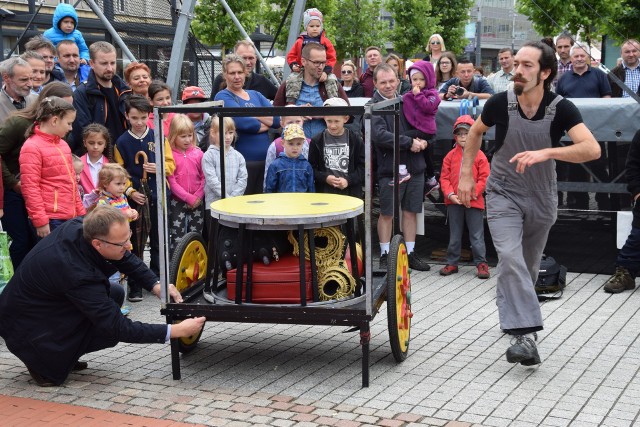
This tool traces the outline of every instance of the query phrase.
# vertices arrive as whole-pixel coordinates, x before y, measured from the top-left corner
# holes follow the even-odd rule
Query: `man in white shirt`
[[[491,76],[487,78],[495,93],[504,91],[513,86],[511,80],[514,74],[514,59],[513,50],[510,48],[501,48],[498,53],[498,59],[502,69],[495,73]]]

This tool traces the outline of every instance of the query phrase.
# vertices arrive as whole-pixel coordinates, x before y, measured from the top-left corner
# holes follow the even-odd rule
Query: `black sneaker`
[[[139,302],[143,301],[143,299],[142,292],[130,292],[127,299],[131,302]]]
[[[430,266],[427,262],[423,260],[416,255],[414,250],[414,252],[412,252],[408,255],[409,261],[409,267],[412,269],[419,271],[429,271],[431,267]]]
[[[634,279],[626,268],[617,265],[615,273],[607,281],[604,286],[604,291],[608,293],[619,293],[625,290],[631,290],[635,288],[635,281]]]
[[[380,256],[379,263],[379,269],[383,270],[387,270],[387,265],[388,255],[386,252]]]
[[[506,358],[509,363],[520,363],[525,366],[530,366],[540,364],[541,361],[534,339],[538,338],[534,333],[534,338],[532,339],[525,335],[515,335],[511,342],[512,345],[506,350]]]

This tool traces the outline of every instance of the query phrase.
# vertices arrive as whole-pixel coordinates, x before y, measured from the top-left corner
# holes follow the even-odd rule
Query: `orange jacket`
[[[444,196],[445,205],[453,204],[448,195],[452,193],[457,194],[462,163],[463,149],[458,143],[445,157],[443,161],[440,178],[441,190]],[[471,201],[471,208],[484,209],[485,207],[483,193],[485,190],[487,179],[490,173],[490,168],[488,160],[482,151],[478,151],[473,166],[473,176],[477,198]]]
[[[19,159],[21,187],[28,214],[34,226],[39,227],[46,225],[52,219],[66,220],[86,214],[79,193],[69,145],[59,137],[42,132],[37,125],[34,134],[26,140],[21,150]]]

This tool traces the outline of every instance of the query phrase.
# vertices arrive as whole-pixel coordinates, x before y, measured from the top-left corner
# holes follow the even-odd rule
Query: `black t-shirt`
[[[481,116],[482,122],[489,127],[496,126],[495,133],[495,137],[496,147],[501,147],[507,132],[509,119],[508,114],[508,105],[507,92],[505,91],[494,95],[488,99],[484,106]],[[566,131],[583,122],[580,112],[574,104],[566,99],[562,99],[557,105],[555,116],[551,124],[550,133],[553,146],[558,146],[560,140]],[[543,120],[546,108],[558,95],[549,91],[545,91],[544,97],[538,110],[532,121]],[[521,116],[529,121],[522,111],[518,104],[518,111]]]

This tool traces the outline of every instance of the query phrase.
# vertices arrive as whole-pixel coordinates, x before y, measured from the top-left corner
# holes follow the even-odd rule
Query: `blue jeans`
[[[8,234],[12,241],[9,250],[14,270],[16,270],[22,261],[37,242],[36,235],[30,223],[25,205],[24,199],[22,195],[12,190],[6,190],[4,193],[4,215],[2,218],[2,224],[4,229]]]
[[[632,227],[631,232],[624,245],[620,250],[615,264],[628,270],[632,277],[636,277],[640,271],[640,228]]]

